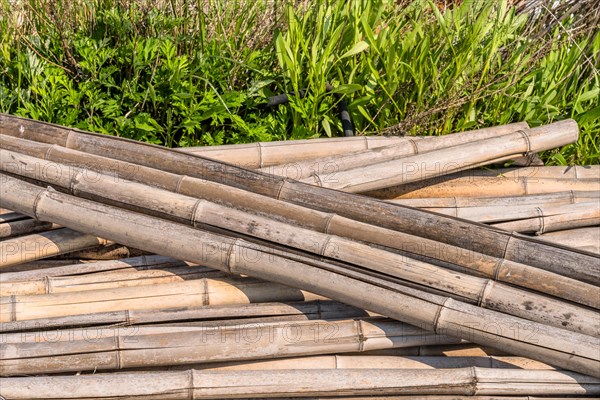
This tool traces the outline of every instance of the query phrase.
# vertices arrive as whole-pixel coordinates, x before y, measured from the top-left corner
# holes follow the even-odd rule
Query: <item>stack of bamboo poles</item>
[[[219,398],[420,396],[435,399],[478,396],[500,398],[599,396],[600,390],[599,258],[579,241],[557,246],[566,230],[598,232],[598,168],[535,168],[472,170],[571,143],[577,138],[577,127],[571,120],[532,129],[522,123],[434,138],[358,138],[231,146],[182,152],[3,115],[0,119],[0,352],[0,395],[7,399]],[[436,185],[461,184],[466,178],[482,189],[469,196],[453,195],[448,187],[432,194]],[[517,181],[510,198],[485,191],[493,179]],[[407,194],[430,190],[425,196]]]

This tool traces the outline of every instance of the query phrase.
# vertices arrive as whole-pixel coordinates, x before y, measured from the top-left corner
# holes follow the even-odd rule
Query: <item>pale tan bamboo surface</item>
[[[144,180],[152,180],[152,184],[161,187],[172,184],[168,179],[177,178],[174,182],[179,189],[182,175],[188,175],[209,182],[224,183],[230,187],[247,191],[315,209],[332,212],[363,222],[432,239],[466,248],[497,257],[501,257],[553,271],[560,265],[561,273],[573,277],[598,284],[597,262],[584,253],[569,252],[528,239],[460,220],[440,217],[432,218],[428,212],[390,205],[366,198],[338,192],[333,192],[320,188],[255,172],[230,165],[146,144],[137,143],[119,138],[96,134],[6,115],[0,115],[0,134],[35,140],[52,146],[34,144],[33,152],[42,151],[44,158],[50,157],[51,150],[59,150],[61,146],[83,151],[87,153],[83,166],[90,162],[91,155],[110,155],[113,166],[122,166],[114,169],[120,177],[144,176]],[[21,141],[16,144],[16,149],[21,151],[26,143]],[[2,137],[2,147],[8,146],[6,140]],[[563,266],[578,265],[577,270]],[[158,165],[163,171],[151,169]]]
[[[267,166],[260,169],[261,172],[282,176],[292,179],[303,179],[313,175],[324,176],[331,180],[338,172],[351,169],[362,168],[375,164],[400,158],[442,149],[484,139],[492,138],[529,128],[526,123],[516,123],[464,132],[432,138],[425,140],[414,140],[408,137],[403,141],[385,146],[356,152],[333,155],[328,157],[312,158],[305,160],[290,160],[278,165]]]
[[[312,300],[299,302],[272,302],[237,304],[225,304],[194,307],[179,307],[172,309],[127,310],[99,313],[99,312],[67,317],[53,317],[6,323],[0,324],[0,332],[35,331],[43,331],[57,328],[62,329],[95,326],[115,326],[152,325],[160,323],[173,325],[182,322],[191,321],[202,326],[219,326],[254,323],[258,319],[272,318],[272,322],[284,320],[289,321],[314,320],[324,319],[331,320],[373,316],[377,316],[367,311],[330,300]]]
[[[546,240],[553,243],[580,249],[600,254],[600,227],[590,227],[586,228],[583,228],[546,233],[540,236],[541,240]]]
[[[501,347],[514,354],[532,358],[562,367],[593,375],[598,373],[600,361],[594,358],[598,340],[589,336],[521,319],[446,298],[395,285],[396,291],[377,286],[363,280],[349,277],[273,254],[271,250],[259,245],[247,243],[243,240],[227,240],[223,237],[159,219],[129,212],[45,189],[3,176],[6,183],[0,188],[3,201],[9,200],[10,207],[22,211],[27,210],[42,219],[50,219],[64,225],[68,224],[82,231],[106,232],[117,242],[137,248],[155,251],[168,256],[174,256],[230,272],[250,275],[263,279],[306,288],[315,293],[439,332],[450,333],[459,337],[467,333],[459,327],[468,327],[469,340],[478,343],[490,343],[492,337],[496,338],[494,346]],[[533,343],[526,338],[513,339],[508,327],[524,323],[539,331]],[[199,252],[196,244],[204,241],[217,244],[228,255],[224,258],[221,252]],[[178,237],[177,245],[164,241],[162,237]],[[70,213],[88,216],[75,220],[69,217]],[[115,216],[110,224],[104,223],[106,214]],[[492,330],[489,325],[490,320],[497,323]],[[147,237],[141,238],[139,232],[148,232]],[[481,331],[473,330],[474,326],[483,327]],[[161,232],[158,237],[150,233]],[[138,232],[137,236],[127,232]],[[333,286],[327,282],[337,282]]]
[[[42,259],[89,248],[101,245],[111,244],[110,242],[92,235],[88,235],[66,228],[51,231],[8,239],[0,242],[0,268],[11,266],[30,261]]]
[[[587,227],[600,225],[600,202],[593,202],[589,203],[582,203],[544,208],[538,207],[538,215],[530,218],[517,219],[509,221],[491,224],[498,228],[510,231],[519,232],[541,234],[548,232]]]
[[[360,197],[335,193],[335,200],[330,197],[331,192],[307,185],[285,181],[229,166],[147,145],[117,140],[120,144],[114,148],[115,139],[13,117],[0,116],[6,127],[3,133],[37,139],[47,143],[54,143],[89,152],[83,153],[58,146],[42,144],[0,135],[2,146],[57,161],[71,160],[72,165],[99,167],[99,170],[118,174],[119,179],[134,178],[141,182],[179,192],[213,200],[225,204],[235,204],[243,209],[252,208],[253,212],[263,213],[287,220],[293,219],[303,227],[307,221],[314,221],[317,230],[323,230],[322,219],[327,230],[331,228],[331,216],[317,217],[303,207],[296,207],[292,211],[290,203],[306,205],[323,210],[332,210],[370,224],[376,224],[396,231],[400,230],[473,250],[474,244],[479,252],[533,265],[571,277],[598,283],[597,262],[586,255],[551,248],[529,239],[525,240],[512,234],[508,236],[502,235],[500,230],[490,230],[478,225],[471,224],[461,228],[461,234],[457,235],[453,229],[465,224],[464,220],[447,220],[428,229],[422,228],[431,224],[432,219],[429,213],[396,207]],[[148,167],[148,153],[162,153],[160,159],[179,160],[167,163],[156,161],[165,168],[178,174],[191,175],[202,179],[190,179]],[[111,150],[101,154],[110,154],[120,159],[106,159],[90,153],[100,154],[95,150],[108,145]],[[267,201],[259,195],[256,201],[248,198],[258,194],[284,199],[286,203]],[[54,133],[52,136],[35,133],[40,126]],[[441,235],[440,228],[447,225],[447,234]],[[243,175],[253,179],[230,179]],[[180,168],[197,164],[197,168]],[[231,186],[220,185],[215,182],[225,182]],[[355,227],[349,232],[362,232]],[[385,214],[396,218],[381,218]],[[239,189],[243,187],[257,193]],[[146,166],[128,163],[132,161]],[[144,157],[139,154],[143,148]],[[355,204],[363,204],[358,209]],[[579,265],[574,270],[571,265]],[[123,153],[124,147],[130,148]],[[373,236],[371,230],[367,236]],[[348,206],[341,207],[342,202]],[[411,224],[402,223],[409,220]],[[522,250],[514,251],[518,247]]]
[[[246,213],[247,207],[242,200],[250,193],[220,186],[216,188],[196,179],[190,180],[177,179],[178,191],[185,191],[186,182],[193,182],[189,192],[203,196],[208,192],[213,192],[211,199],[218,200],[220,195],[240,209],[224,208],[212,203],[199,201],[131,182],[119,177],[118,181],[98,172],[91,182],[80,178],[80,169],[65,166],[55,161],[47,161],[5,150],[4,156],[9,166],[16,160],[31,167],[17,172],[33,179],[39,178],[46,165],[62,169],[57,179],[45,178],[44,182],[102,200],[124,205],[123,201],[110,193],[121,193],[126,191],[130,193],[129,202],[133,209],[151,213],[162,212],[162,216],[194,224],[212,225],[245,234],[258,235],[263,239],[276,242],[286,241],[279,233],[292,231],[294,235],[301,229],[295,225],[304,226],[336,235],[373,243],[400,250],[409,254],[414,253],[428,257],[428,261],[455,264],[480,274],[539,291],[538,285],[549,281],[558,283],[550,286],[545,285],[542,292],[588,305],[598,306],[588,301],[594,296],[580,293],[590,291],[563,276],[528,268],[529,279],[520,279],[522,270],[525,266],[474,253],[471,249],[466,252],[454,246],[361,223],[345,218],[279,202],[255,195],[256,204],[264,203],[257,215]],[[322,237],[308,242],[286,242],[293,247],[303,246],[313,252],[319,250],[319,242],[323,241],[323,236],[316,232],[304,231],[307,235]],[[257,217],[264,217],[281,228],[266,230],[254,229]],[[336,250],[341,244],[329,239],[330,246],[320,246],[324,250]],[[510,269],[510,273],[499,273],[497,269]],[[156,209],[157,202],[164,203],[164,207]],[[281,222],[290,222],[292,226],[284,226]],[[343,251],[336,258],[347,256]],[[229,219],[223,219],[221,215],[228,215]],[[274,217],[268,212],[278,212]],[[129,167],[122,170],[130,170],[134,167]],[[284,221],[275,222],[273,218]],[[561,269],[561,274],[567,273]]]
[[[162,267],[168,268],[172,267],[189,266],[198,267],[197,264],[182,261],[169,257],[154,255],[145,255],[136,257],[114,260],[87,262],[63,260],[57,260],[55,266],[51,259],[44,261],[40,268],[33,268],[21,271],[7,273],[7,272],[0,273],[0,283],[5,284],[11,282],[27,281],[44,280],[50,277],[65,277],[86,274],[109,272],[133,272],[153,268],[158,269]]]
[[[336,355],[326,355],[286,358],[281,359],[235,362],[199,364],[191,366],[173,366],[168,369],[191,369],[218,371],[270,370],[294,369],[298,370],[307,369],[427,369],[476,367],[485,368],[513,368],[543,370],[555,370],[555,367],[522,357],[497,356],[384,356],[334,354]]]
[[[183,280],[165,283],[156,283],[148,285],[126,286],[96,285],[88,290],[72,291],[59,288],[40,290],[51,290],[52,294],[28,295],[13,295],[0,297],[0,322],[15,322],[40,318],[60,317],[86,314],[93,310],[95,312],[108,312],[126,310],[163,309],[179,307],[195,307],[204,305],[239,304],[255,302],[299,301],[323,298],[308,292],[269,282],[265,282],[250,278],[197,278],[208,273],[204,272],[196,273],[193,280]],[[98,289],[102,286],[109,288]]]
[[[568,179],[600,179],[600,165],[594,165],[582,166],[544,166],[522,167],[492,168],[473,169],[459,172],[448,175],[448,179],[468,178],[478,176],[496,177],[501,176],[509,178],[535,178]]]
[[[497,197],[520,196],[542,194],[549,194],[567,191],[594,192],[600,190],[600,182],[595,179],[560,179],[552,178],[498,177],[476,176],[446,180],[444,176],[424,181],[402,185],[374,191],[369,191],[362,194],[380,199],[407,199],[428,198]]]
[[[295,162],[310,159],[371,149],[386,146],[392,144],[401,144],[423,139],[418,137],[384,136],[358,136],[346,138],[325,138],[302,140],[265,142],[246,144],[181,148],[176,150],[239,165],[243,167],[253,169],[285,163]]]
[[[474,141],[464,144],[371,165],[367,168],[356,168],[325,175],[315,173],[309,178],[302,179],[301,181],[321,186],[354,193],[381,189],[397,185],[402,185],[485,165],[509,159],[526,154],[550,149],[571,143],[577,140],[579,131],[576,123],[572,120],[566,120],[536,128],[528,129],[496,137]]]
[[[518,290],[506,285],[474,277],[422,262],[335,236],[323,234],[270,219],[258,217],[221,206],[128,181],[116,182],[107,176],[97,175],[92,184],[81,178],[81,171],[55,164],[55,168],[61,171],[59,184],[77,193],[100,195],[112,187],[115,193],[128,193],[128,200],[135,204],[151,202],[170,214],[185,220],[191,220],[194,226],[201,223],[215,225],[229,230],[244,229],[238,233],[253,235],[260,238],[337,259],[421,285],[427,290],[430,286],[436,291],[444,291],[450,296],[533,321],[594,336],[598,336],[600,327],[590,323],[595,317],[595,312],[560,302],[548,297]],[[25,165],[35,166],[44,169],[46,161],[7,151],[2,156]],[[538,312],[532,313],[527,304],[543,304]],[[36,175],[35,169],[27,168],[23,171],[32,171],[32,177]],[[564,317],[566,313],[572,316],[567,322]],[[513,301],[508,298],[519,298],[520,302]],[[229,216],[224,222],[223,215]],[[390,263],[397,268],[389,268]],[[430,275],[436,276],[435,281]]]
[[[229,371],[198,371],[138,372],[51,377],[6,378],[1,381],[4,392],[11,399],[30,399],[32,394],[48,399],[110,398],[144,396],[151,399],[168,394],[170,399],[187,399],[260,398],[271,397],[352,396],[374,393],[378,395],[451,395],[472,396],[476,395],[499,396],[539,395],[562,396],[570,395],[591,396],[600,394],[600,383],[598,379],[563,371],[501,369],[472,367],[449,369],[348,369]]]
[[[457,339],[432,333],[397,321],[380,318],[355,318],[336,320],[300,320],[251,323],[245,323],[241,320],[234,324],[191,327],[167,326],[115,326],[2,334],[4,342],[0,352],[0,376],[103,370],[111,370],[213,362],[251,360],[307,355],[352,352],[362,352],[370,350],[460,343]]]

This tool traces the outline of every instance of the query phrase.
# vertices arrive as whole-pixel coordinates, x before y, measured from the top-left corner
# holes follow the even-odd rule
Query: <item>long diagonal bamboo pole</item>
[[[588,254],[565,250],[537,240],[457,219],[432,214],[428,212],[381,202],[376,200],[316,187],[299,182],[247,170],[230,165],[151,145],[118,138],[86,133],[77,130],[0,114],[0,134],[24,138],[57,145],[98,155],[107,155],[114,159],[151,167],[159,166],[163,170],[171,173],[190,176],[221,183],[310,208],[335,213],[356,220],[436,240],[478,252],[561,273],[574,278],[600,284],[600,267],[596,258]]]
[[[294,287],[299,287],[314,293],[434,331],[478,343],[491,344],[513,354],[536,359],[565,368],[596,376],[600,370],[599,344],[596,338],[533,322],[406,287],[402,292],[388,289],[281,256],[264,247],[240,239],[236,240],[202,231],[171,222],[74,197],[38,187],[0,174],[3,180],[0,195],[4,206],[43,220],[49,220],[85,232],[93,232],[133,247],[187,260],[236,274],[244,274]],[[533,338],[524,333],[525,326],[536,331]],[[213,245],[209,247],[197,246],[198,242]],[[106,220],[105,215],[111,215],[114,219]],[[72,214],[86,217],[72,218]]]

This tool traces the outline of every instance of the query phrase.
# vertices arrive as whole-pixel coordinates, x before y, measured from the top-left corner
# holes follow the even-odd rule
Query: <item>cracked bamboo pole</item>
[[[338,172],[352,169],[363,168],[375,164],[455,146],[479,140],[497,137],[529,128],[528,124],[523,122],[464,132],[427,139],[405,137],[397,143],[353,153],[340,154],[327,157],[313,158],[302,161],[295,160],[291,156],[289,161],[284,161],[277,165],[265,166],[259,170],[263,172],[298,180],[308,178],[313,175],[320,176],[335,176]]]
[[[104,172],[119,171],[137,171],[131,176],[139,178],[137,182],[148,180],[160,187],[175,190],[179,193],[221,202],[243,211],[252,211],[259,216],[268,217],[328,234],[369,242],[400,250],[409,256],[413,254],[428,257],[427,261],[435,263],[439,261],[464,267],[467,271],[516,285],[522,286],[598,308],[600,303],[591,293],[594,289],[590,286],[560,275],[572,271],[563,265],[558,274],[489,256],[465,249],[360,222],[286,203],[226,186],[193,178],[181,178],[142,167],[136,169],[134,165],[125,163],[109,163],[104,167],[99,167],[108,160],[95,156],[87,163],[97,170],[79,170],[79,165],[85,165],[81,152],[35,144],[24,140],[4,140],[3,144],[13,143],[9,147],[28,146],[30,153],[43,154],[47,157],[58,154],[50,160],[37,159],[10,151],[0,153],[0,168],[36,180],[43,180],[44,184],[58,185],[71,192],[75,186],[82,194],[96,198],[100,195],[103,201],[116,201],[120,205],[128,205],[119,199],[110,198],[115,186],[121,186],[124,193],[136,185],[128,182],[125,178],[131,174],[105,176]],[[245,227],[250,230],[254,224],[221,218],[221,213],[239,216],[241,211],[220,208],[207,203],[189,203],[188,212],[178,207],[181,198],[169,193],[153,190],[156,195],[148,197],[145,191],[153,189],[144,186],[141,202],[133,210],[145,212],[154,207],[154,198],[172,198],[172,203],[168,206],[169,212],[160,214],[168,218],[177,215],[176,221],[195,224],[194,211],[201,204],[206,205],[199,209],[209,216],[211,207],[214,211],[212,217],[213,223],[220,225],[228,223],[227,229],[238,230]],[[77,162],[67,166],[57,162],[64,159]],[[317,250],[317,243],[308,243],[312,251]],[[54,170],[56,177],[46,174],[46,170]],[[102,181],[106,189],[100,189]],[[269,238],[278,242],[281,238]],[[265,232],[257,229],[257,233]]]
[[[368,278],[358,273],[355,279],[332,271],[336,266],[327,264],[320,268],[282,256],[270,248],[198,230],[175,223],[78,198],[45,189],[2,175],[3,182],[0,197],[6,206],[38,217],[43,220],[52,220],[85,232],[91,231],[110,237],[117,242],[169,256],[181,258],[235,274],[244,274],[294,287],[300,287],[311,292],[419,326],[426,329],[478,343],[491,344],[513,354],[536,359],[565,368],[596,376],[600,368],[597,339],[592,337],[519,318],[395,284],[392,289],[368,283]],[[535,338],[530,338],[515,326],[535,329]],[[197,246],[198,243],[211,243],[210,248]],[[174,242],[163,238],[178,238]],[[105,215],[113,216],[109,222]],[[345,273],[352,272],[337,268]],[[75,220],[71,215],[79,215]]]
[[[37,398],[54,399],[105,399],[121,397],[134,398],[156,398],[168,393],[171,399],[276,398],[287,398],[325,396],[341,397],[345,396],[392,395],[410,395],[415,396],[432,395],[473,396],[531,396],[562,396],[575,395],[592,396],[600,394],[600,383],[597,379],[564,371],[505,369],[470,367],[471,368],[405,370],[399,369],[341,369],[295,370],[202,371],[196,370],[160,372],[133,372],[114,374],[81,375],[77,376],[8,378],[1,381],[5,393],[13,400]]]
[[[541,295],[524,291],[499,283],[450,270],[333,235],[323,234],[263,217],[253,215],[205,201],[176,194],[130,181],[116,181],[110,177],[98,174],[93,181],[85,180],[86,170],[73,169],[60,164],[51,163],[58,173],[58,179],[44,183],[56,184],[81,196],[106,202],[107,197],[114,202],[108,204],[130,204],[153,215],[163,212],[165,217],[175,217],[175,221],[185,221],[191,226],[211,225],[317,254],[346,262],[417,284],[427,291],[431,290],[485,307],[538,322],[594,336],[600,335],[600,325],[594,325],[595,312]],[[46,170],[49,162],[5,150],[0,160],[9,159],[22,165],[21,173],[32,171],[28,177],[35,178],[38,174],[36,169]],[[536,304],[535,312],[530,312]],[[571,317],[565,320],[567,313]]]
[[[324,354],[419,346],[423,345],[460,343],[457,339],[435,334],[407,324],[388,319],[364,318],[333,320],[299,320],[251,323],[246,323],[242,320],[232,321],[222,325],[216,322],[207,326],[189,327],[167,326],[126,326],[100,327],[20,333],[8,333],[3,335],[4,342],[0,352],[0,375],[36,374],[153,367],[184,364],[240,360],[247,360],[317,354]]]
[[[577,140],[579,131],[576,123],[572,119],[540,127],[523,130],[496,137],[484,139],[420,154],[370,165],[369,168],[357,168],[326,174],[315,173],[301,181],[321,186],[354,193],[369,191],[415,182],[509,159],[531,153],[550,149],[571,143]]]
[[[14,238],[8,239],[0,242],[0,268],[12,266],[31,261],[55,256],[111,243],[109,241],[90,235],[88,235],[66,228]]]
[[[435,240],[489,255],[527,264],[578,279],[600,284],[600,269],[596,259],[588,254],[564,250],[540,241],[452,218],[436,216],[428,212],[386,203],[347,193],[341,193],[244,169],[192,155],[120,138],[110,137],[6,115],[0,115],[0,134],[35,140],[43,143],[54,144],[95,155],[108,156],[112,159],[137,164],[133,170],[114,170],[120,176],[133,177],[143,171],[147,172],[158,165],[164,172],[158,174],[156,185],[165,187],[174,174],[185,175],[227,185],[284,201],[318,210],[337,213],[341,216],[367,223]],[[115,167],[124,165],[114,162]],[[3,139],[2,148],[6,146]]]

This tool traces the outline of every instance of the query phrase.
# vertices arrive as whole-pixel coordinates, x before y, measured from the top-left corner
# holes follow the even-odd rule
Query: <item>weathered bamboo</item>
[[[588,228],[583,228],[571,230],[566,230],[548,233],[541,235],[540,238],[544,240],[562,245],[576,248],[600,254],[600,227],[592,227]]]
[[[292,160],[285,160],[280,164],[261,168],[261,172],[287,177],[293,179],[303,179],[314,175],[319,176],[334,177],[338,172],[352,169],[363,168],[378,163],[450,147],[484,139],[496,137],[529,128],[528,124],[523,122],[459,133],[433,138],[426,140],[406,137],[403,141],[386,146],[350,153],[340,154],[327,157],[313,158],[302,161]]]
[[[508,178],[522,178],[567,179],[600,179],[600,166],[596,165],[590,165],[588,166],[540,166],[517,168],[513,167],[505,168],[496,168],[474,169],[458,172],[447,176],[448,180],[481,176],[492,177],[502,176]]]
[[[197,278],[207,274],[206,270],[192,275],[196,279],[136,286],[110,287],[103,289],[94,289],[75,291],[52,289],[52,293],[39,295],[13,295],[0,298],[0,322],[15,322],[40,318],[60,317],[86,314],[92,312],[108,312],[124,310],[165,309],[179,307],[196,307],[204,305],[239,304],[254,302],[301,301],[317,299],[321,297],[305,291],[277,284],[249,278]]]
[[[459,356],[455,357],[433,356],[382,356],[337,354],[335,355],[325,355],[239,362],[214,363],[200,364],[192,366],[173,366],[168,369],[194,369],[216,371],[272,370],[294,369],[298,370],[311,369],[423,369],[456,368],[476,367],[485,368],[514,368],[542,370],[555,370],[555,367],[529,359],[520,357],[492,356]]]
[[[594,326],[595,312],[547,297],[527,292],[502,284],[452,271],[332,235],[323,234],[263,217],[252,215],[236,210],[129,181],[116,181],[99,173],[91,183],[81,177],[86,175],[84,170],[69,168],[60,164],[54,164],[59,179],[46,182],[57,185],[89,198],[109,198],[116,204],[128,203],[152,211],[151,215],[165,212],[165,216],[174,216],[193,225],[203,224],[216,226],[310,252],[350,263],[421,285],[424,290],[430,290],[493,309],[524,318],[594,336],[600,335],[600,325]],[[37,176],[36,167],[46,171],[46,161],[7,151],[2,156],[27,167],[20,172],[31,171],[32,177]],[[540,305],[532,314],[532,304]],[[117,200],[126,193],[127,201]],[[572,315],[569,320],[565,320],[564,314]],[[110,193],[115,193],[118,197],[110,197]],[[227,215],[225,222],[222,215]]]
[[[600,183],[594,179],[567,179],[545,178],[526,178],[520,177],[516,178],[498,177],[474,176],[475,177],[459,178],[447,180],[435,178],[424,181],[368,192],[363,194],[380,199],[401,199],[467,197],[495,197],[520,196],[542,194],[548,194],[567,191],[591,192],[600,190]]]
[[[158,174],[156,179],[167,185],[173,174],[186,175],[214,182],[220,182],[230,186],[314,209],[331,212],[363,222],[447,243],[474,251],[534,266],[589,282],[600,283],[600,268],[596,259],[585,253],[579,253],[548,245],[540,241],[452,218],[437,216],[433,219],[431,213],[328,190],[247,170],[195,156],[147,144],[142,144],[124,139],[94,134],[6,115],[0,115],[0,134],[36,140],[43,143],[55,144],[97,155],[109,155],[111,159],[138,164],[132,169],[114,169],[118,175],[133,178],[139,173],[153,171]],[[161,166],[162,172],[143,167]],[[255,204],[251,201],[247,201],[247,209]],[[123,166],[128,164],[120,164],[115,161],[113,165]],[[182,183],[181,175],[176,182]],[[2,138],[2,147],[7,146]],[[170,190],[178,190],[176,186]]]
[[[249,318],[269,317],[275,322],[275,317],[280,319],[284,317],[290,321],[324,319],[330,320],[374,316],[373,314],[361,309],[330,300],[313,300],[301,302],[255,303],[239,304],[222,304],[217,306],[181,307],[173,309],[129,310],[84,314],[75,316],[43,318],[0,324],[0,332],[35,331],[109,325],[115,326],[119,325],[126,326],[163,323],[173,324],[178,322],[189,321],[202,322],[202,325],[208,325],[208,321],[213,321],[217,324],[224,325],[225,320],[232,320],[234,324],[247,323]]]
[[[158,398],[181,399],[265,398],[280,397],[290,398],[322,396],[399,395],[461,395],[470,396],[477,395],[500,396],[531,395],[552,396],[579,395],[592,396],[600,394],[600,383],[597,379],[565,371],[502,369],[472,367],[449,369],[355,369],[212,371],[193,370],[160,372],[137,372],[51,377],[6,378],[1,381],[5,394],[11,399],[29,399],[33,398],[60,399]]]
[[[413,262],[416,267],[426,268],[427,272],[400,276],[397,268],[390,268],[390,256],[401,265],[411,261],[403,257],[345,240],[340,237],[348,237],[398,249],[410,256],[412,252],[429,257],[433,263],[437,260],[462,266],[484,276],[522,286],[595,307],[599,305],[600,301],[593,301],[595,288],[546,271],[497,259],[436,242],[357,222],[341,217],[309,210],[295,206],[280,208],[276,201],[257,196],[256,203],[266,202],[264,209],[258,216],[234,209],[198,200],[128,181],[122,178],[117,179],[106,175],[24,155],[6,150],[0,157],[0,169],[10,168],[6,165],[17,165],[22,166],[13,172],[35,180],[42,180],[45,185],[58,186],[82,196],[122,206],[128,206],[132,209],[194,225],[210,225],[313,252],[376,269],[385,273],[421,283],[435,270],[439,276],[462,280],[460,285],[474,278],[458,276],[440,268]],[[235,191],[228,191],[221,187],[207,187],[206,182],[195,180],[177,180],[180,193],[190,186],[188,192],[205,194],[213,189],[215,198],[222,194],[227,201],[237,201],[242,210],[244,205],[238,202],[245,197]],[[449,292],[481,303],[481,299],[473,297],[485,292],[480,288],[467,294],[453,287]],[[269,211],[279,210],[284,222],[279,222],[267,217]],[[338,236],[325,235],[298,227],[295,223]],[[442,278],[437,284],[436,289],[448,291]],[[56,172],[53,177],[42,172],[50,169]],[[84,179],[94,173],[93,180]],[[488,304],[501,304],[495,300]],[[121,197],[128,192],[127,199]],[[292,225],[286,225],[290,218]],[[229,215],[226,220],[221,215]],[[486,283],[479,281],[480,287]],[[476,288],[477,282],[470,285]]]
[[[59,255],[109,243],[109,241],[90,235],[83,234],[69,229],[65,228],[6,240],[0,242],[0,268]]]
[[[0,208],[0,215],[7,214],[7,213],[11,213],[14,211],[2,208]]]
[[[28,219],[28,217],[22,214],[17,213],[13,211],[2,214],[0,214],[0,223],[5,223],[22,220],[27,219]]]
[[[78,276],[56,277],[46,277],[35,280],[29,280],[13,282],[3,282],[0,286],[0,296],[52,294],[115,288],[171,283],[203,278],[223,278],[229,276],[222,272],[203,267],[178,266],[180,267],[163,267],[159,269],[145,269],[120,270],[113,272],[96,273]]]
[[[493,224],[496,227],[510,231],[523,232],[532,232],[538,234],[555,231],[587,227],[600,225],[600,202],[591,202],[589,203],[581,203],[570,205],[551,207],[547,209],[538,206],[538,215],[530,218],[519,219],[505,222],[501,222]]]
[[[158,326],[102,327],[6,334],[2,335],[3,345],[0,349],[0,375],[52,373],[76,371],[111,370],[184,364],[297,356],[304,355],[365,351],[375,349],[458,343],[457,339],[439,335],[396,321],[379,318],[355,318],[357,319],[267,322],[257,323],[245,323],[241,320],[234,324],[187,327]]]
[[[516,355],[532,358],[591,375],[598,374],[600,363],[597,339],[588,336],[510,316],[497,312],[394,284],[392,289],[368,283],[368,279],[359,274],[354,274],[355,278],[330,271],[335,265],[327,265],[321,268],[307,264],[276,254],[269,249],[240,239],[234,240],[167,221],[80,199],[2,176],[4,183],[0,189],[0,197],[8,207],[65,225],[70,225],[83,232],[92,231],[112,238],[117,242],[137,248],[184,259],[236,274],[244,274],[294,287],[300,287],[317,294],[414,324],[439,332],[478,343],[492,344]],[[515,332],[515,328],[521,326],[536,330],[535,338],[522,337],[523,331]],[[210,247],[198,246],[197,243],[209,243]],[[114,218],[107,222],[105,215],[110,215]],[[73,219],[70,215],[87,216]],[[163,239],[177,237],[177,241]],[[344,270],[347,275],[351,270]]]
[[[197,266],[196,264],[188,263],[168,257],[153,255],[151,256],[142,256],[117,260],[99,261],[91,263],[89,262],[81,262],[64,264],[62,260],[58,261],[59,265],[51,265],[29,270],[0,274],[0,284],[23,281],[34,280],[44,280],[50,277],[60,277],[103,272],[131,271],[132,272],[152,268],[188,266]]]
[[[424,180],[435,177],[508,159],[530,153],[550,149],[571,143],[577,140],[579,130],[574,120],[567,120],[544,126],[520,131],[496,137],[479,140],[464,144],[371,165],[367,168],[357,168],[335,172],[331,174],[323,174],[313,173],[311,177],[300,180],[321,186],[354,193],[380,189]]]
[[[401,144],[424,139],[420,137],[380,136],[358,136],[343,138],[328,138],[286,141],[263,142],[246,144],[181,148],[176,150],[234,164],[252,169],[322,157],[376,148],[396,144]]]
[[[3,223],[0,224],[0,239],[4,239],[12,237],[41,232],[47,231],[53,229],[58,229],[59,226],[51,223],[45,222],[40,222],[33,219],[24,219],[16,221]]]

